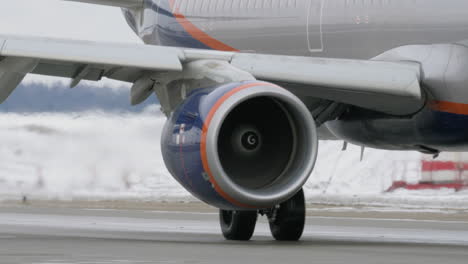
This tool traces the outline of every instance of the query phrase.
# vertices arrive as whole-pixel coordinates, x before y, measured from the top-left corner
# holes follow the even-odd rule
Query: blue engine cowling
[[[285,89],[269,83],[256,81],[250,81],[229,84],[214,88],[199,89],[192,92],[173,113],[166,123],[162,136],[161,147],[166,166],[175,179],[197,198],[209,204],[222,209],[258,209],[272,207],[288,199],[301,189],[312,171],[316,160],[318,140],[314,121],[310,113],[301,100]]]

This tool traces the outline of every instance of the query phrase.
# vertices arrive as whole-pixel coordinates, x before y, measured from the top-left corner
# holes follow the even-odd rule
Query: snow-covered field
[[[165,119],[155,107],[137,114],[81,113],[70,114],[52,113],[39,113],[26,115],[9,113],[0,114],[0,199],[21,199],[25,194],[29,199],[90,200],[110,200],[121,199],[163,201],[190,201],[194,200],[170,175],[164,166],[159,147],[161,130]],[[468,208],[468,191],[454,192],[450,190],[432,191],[398,191],[391,193],[384,193],[390,186],[393,180],[402,178],[417,181],[420,176],[420,166],[421,154],[414,152],[395,152],[370,149],[365,149],[364,160],[360,162],[360,148],[356,146],[348,146],[348,151],[341,151],[342,142],[321,142],[319,156],[316,168],[305,186],[306,195],[309,202],[349,205],[393,205],[398,206]]]

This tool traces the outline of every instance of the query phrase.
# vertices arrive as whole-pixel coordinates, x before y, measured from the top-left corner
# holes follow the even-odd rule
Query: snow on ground
[[[24,194],[30,199],[72,200],[76,199],[93,200],[105,200],[122,199],[162,201],[191,201],[196,200],[174,180],[165,168],[160,151],[160,135],[165,119],[155,106],[140,114],[77,113],[73,114],[49,113],[41,113],[25,115],[12,113],[0,114],[0,199],[20,199]],[[384,193],[395,179],[419,179],[421,154],[414,152],[396,152],[366,149],[364,153],[364,160],[360,162],[360,147],[348,145],[348,151],[341,151],[342,142],[323,141],[321,145],[316,167],[305,187],[308,202],[347,205],[381,205],[390,204],[398,206],[468,208],[468,191],[454,192],[450,190],[432,191],[398,191],[391,193]]]
[[[144,197],[158,199],[185,197],[189,195],[170,177],[164,166],[159,147],[159,139],[164,120],[157,111],[151,109],[142,114],[115,115],[92,113],[94,114],[78,113],[73,115],[65,114],[34,114],[30,115],[8,114],[0,114],[0,137],[2,141],[0,148],[0,194],[5,197],[12,197],[24,194],[42,199],[70,199],[75,198],[110,199],[123,197],[136,198]]]

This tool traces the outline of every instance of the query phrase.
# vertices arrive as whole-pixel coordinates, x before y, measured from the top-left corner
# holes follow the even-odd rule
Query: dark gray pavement
[[[439,219],[434,213],[431,219],[398,219],[399,215],[395,212],[393,217],[387,213],[384,217],[374,212],[375,217],[352,217],[348,214],[329,216],[308,216],[303,240],[299,242],[276,242],[271,238],[265,219],[260,220],[253,240],[248,242],[238,242],[226,241],[221,237],[216,214],[212,211],[197,212],[193,209],[189,212],[114,209],[116,210],[23,207],[0,207],[0,263],[186,263],[370,263],[445,263],[468,263],[468,221],[442,214]]]

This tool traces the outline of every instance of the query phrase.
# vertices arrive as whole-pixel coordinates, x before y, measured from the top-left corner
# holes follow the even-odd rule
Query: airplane
[[[132,83],[130,102],[138,105],[154,93],[160,101],[162,110],[168,119],[163,129],[161,148],[165,164],[173,177],[188,191],[203,202],[218,208],[222,233],[227,240],[251,240],[259,214],[267,216],[273,237],[277,240],[299,241],[303,233],[306,207],[302,188],[314,168],[320,140],[339,140],[365,147],[392,150],[415,150],[436,156],[443,151],[467,151],[468,145],[468,21],[466,0],[140,0],[64,0],[119,7],[132,30],[140,37],[144,44],[125,44],[14,36],[0,36],[0,102],[4,102],[28,73],[71,78],[70,86],[74,87],[84,80],[98,81],[107,78]]]

